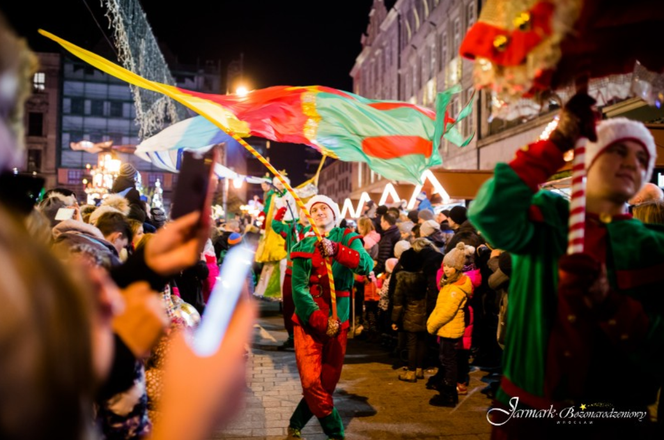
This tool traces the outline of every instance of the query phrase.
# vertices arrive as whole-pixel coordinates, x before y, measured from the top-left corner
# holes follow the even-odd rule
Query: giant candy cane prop
[[[586,202],[586,185],[585,152],[588,138],[580,138],[575,145],[572,173],[572,179],[570,209],[567,254],[581,253],[584,251],[584,238],[585,224]]]

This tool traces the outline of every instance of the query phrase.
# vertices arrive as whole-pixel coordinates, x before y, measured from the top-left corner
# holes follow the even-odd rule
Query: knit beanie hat
[[[421,219],[425,221],[432,220],[434,219],[434,215],[433,212],[427,209],[425,209],[418,212],[418,219]]]
[[[597,142],[588,142],[586,146],[585,161],[586,170],[589,170],[596,158],[610,146],[618,142],[626,140],[636,141],[644,147],[649,157],[644,184],[650,181],[655,164],[656,156],[657,156],[655,142],[652,135],[648,129],[640,122],[621,117],[604,120],[597,125]]]
[[[440,224],[438,223],[434,220],[428,220],[426,221],[420,225],[420,236],[423,237],[427,237],[433,234],[436,230],[440,230]]]
[[[151,209],[152,221],[152,223],[158,228],[162,226],[166,221],[166,215],[163,209],[156,207],[155,207]]]
[[[409,233],[411,232],[413,227],[414,227],[414,223],[410,221],[405,221],[398,223],[398,228],[401,233]]]
[[[411,222],[416,223],[418,222],[418,211],[416,210],[412,210],[408,212],[407,216]]]
[[[449,213],[448,217],[452,219],[455,223],[460,225],[464,223],[467,219],[466,209],[464,206],[458,205],[452,208]]]
[[[237,233],[238,232],[234,232],[229,235],[227,241],[230,246],[238,245],[241,242],[242,238],[241,234]]]
[[[394,268],[398,262],[399,260],[396,258],[390,258],[386,260],[385,264],[385,268],[386,272],[391,273],[392,273]]]
[[[331,208],[334,214],[335,218],[335,225],[338,226],[341,220],[340,212],[338,204],[333,201],[329,197],[322,195],[316,195],[309,200],[306,205],[307,211],[311,212],[311,208],[318,203],[323,203],[327,205]]]
[[[457,245],[444,256],[443,263],[444,266],[452,267],[459,271],[462,270],[466,263],[466,247],[463,242],[459,242]]]
[[[119,172],[118,177],[122,177],[126,178],[130,180],[135,180],[136,176],[138,172],[136,168],[130,163],[124,163],[120,168]]]
[[[395,245],[394,250],[394,254],[396,258],[400,258],[402,253],[407,250],[411,248],[411,244],[408,241],[404,240],[399,240]]]

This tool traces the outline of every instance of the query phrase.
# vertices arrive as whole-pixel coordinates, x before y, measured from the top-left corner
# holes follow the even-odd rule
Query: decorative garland
[[[109,20],[109,27],[113,29],[115,44],[118,50],[119,62],[127,69],[145,78],[165,84],[177,85],[171,74],[138,0],[101,0],[102,5],[107,9],[106,16]],[[145,139],[159,132],[165,127],[188,117],[186,108],[173,100],[161,94],[130,85],[133,94],[136,111],[136,121],[139,126],[139,139]]]

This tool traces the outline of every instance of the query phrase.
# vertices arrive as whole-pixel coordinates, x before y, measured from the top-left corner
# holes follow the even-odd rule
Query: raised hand
[[[595,142],[597,138],[595,127],[599,119],[599,115],[595,107],[596,100],[584,93],[577,93],[567,103],[560,114],[557,128],[552,132],[549,139],[556,144],[561,151],[566,151],[573,148],[577,140],[582,137],[587,137],[590,141]]]

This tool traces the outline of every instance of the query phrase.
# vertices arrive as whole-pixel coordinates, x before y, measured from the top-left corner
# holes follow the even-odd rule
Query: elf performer
[[[298,220],[285,220],[287,212],[293,210],[297,209],[297,205],[288,203],[288,206],[284,206],[279,208],[272,221],[272,229],[283,237],[285,241],[285,248],[287,252],[287,258],[285,275],[282,287],[282,302],[284,325],[288,334],[288,339],[278,348],[281,350],[294,349],[294,334],[292,317],[295,311],[295,307],[292,294],[292,264],[291,253],[295,245],[304,239],[305,234],[311,229],[308,223],[306,216],[300,213]]]
[[[286,260],[287,254],[283,237],[272,229],[272,221],[279,208],[277,205],[277,200],[282,197],[286,197],[288,193],[278,179],[274,177],[273,184],[265,195],[265,202],[262,227],[264,230],[258,245],[255,256],[255,261],[263,264],[259,280],[255,290],[255,295],[264,299],[277,300],[281,299],[281,289],[283,282],[283,277],[286,267]]]
[[[301,430],[313,415],[317,417],[326,435],[331,439],[344,439],[344,429],[342,420],[334,405],[332,396],[341,374],[346,347],[350,306],[350,293],[353,283],[353,274],[368,275],[374,263],[365,250],[358,234],[337,227],[341,219],[338,205],[327,196],[317,195],[308,200],[307,207],[316,226],[325,238],[319,242],[312,232],[294,247],[291,256],[293,264],[292,277],[293,300],[295,304],[294,327],[295,353],[304,396],[291,417],[288,432],[290,439],[301,438]],[[331,262],[335,285],[338,318],[332,316],[330,288],[325,261]]]
[[[494,246],[512,252],[513,263],[501,386],[488,416],[494,425],[492,439],[534,438],[543,439],[563,438],[571,432],[569,425],[586,438],[655,438],[646,407],[654,403],[664,370],[664,227],[657,225],[644,224],[625,213],[626,202],[651,178],[655,162],[656,148],[652,135],[642,123],[622,118],[609,119],[597,124],[593,98],[578,93],[561,111],[559,124],[548,140],[539,141],[522,148],[509,164],[497,164],[493,178],[484,184],[469,210],[469,219]],[[579,226],[585,234],[585,252],[565,255],[568,239],[569,202],[553,192],[538,190],[538,186],[564,165],[563,155],[582,137],[588,138],[585,155],[587,175],[585,224]],[[516,410],[534,410],[540,417],[512,417]]]

